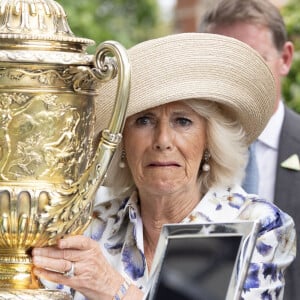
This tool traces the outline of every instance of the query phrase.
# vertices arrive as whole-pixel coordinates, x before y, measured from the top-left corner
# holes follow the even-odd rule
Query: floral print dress
[[[284,270],[294,261],[296,250],[296,237],[293,220],[273,204],[259,198],[255,195],[246,194],[239,186],[229,189],[219,188],[211,189],[201,200],[192,212],[181,223],[224,222],[230,222],[242,220],[258,220],[261,226],[242,294],[242,300],[264,300],[283,299],[284,287]],[[106,201],[113,198],[108,189],[101,187],[97,195],[95,206],[98,218],[94,218],[85,234],[98,241],[103,252],[110,264],[135,285],[143,290],[147,289],[149,274],[145,257],[143,253],[144,249],[143,242],[143,226],[140,214],[138,197],[136,191],[128,199]],[[74,299],[79,300],[86,298],[76,291]],[[54,287],[63,289],[62,285]]]

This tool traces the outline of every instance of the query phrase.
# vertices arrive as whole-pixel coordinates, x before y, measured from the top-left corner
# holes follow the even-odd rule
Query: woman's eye
[[[193,123],[192,122],[190,119],[182,117],[176,119],[176,124],[177,124],[181,126],[189,126]]]
[[[137,124],[135,125],[142,126],[146,125],[150,123],[151,123],[151,122],[150,118],[146,116],[142,116],[142,117],[137,118],[135,122]]]

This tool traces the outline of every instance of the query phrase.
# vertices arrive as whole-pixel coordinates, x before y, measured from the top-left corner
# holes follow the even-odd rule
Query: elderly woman
[[[167,223],[227,222],[243,220],[259,220],[261,227],[242,295],[243,299],[282,299],[284,290],[284,270],[295,258],[295,234],[293,220],[274,205],[254,195],[248,195],[238,185],[242,178],[249,144],[260,134],[272,113],[275,100],[274,79],[263,59],[252,49],[239,41],[223,36],[194,33],[185,33],[147,41],[133,47],[128,51],[132,68],[132,83],[127,117],[122,142],[115,156],[107,175],[106,187],[100,188],[95,204],[94,218],[84,236],[68,237],[59,241],[58,246],[33,250],[34,273],[50,287],[62,288],[68,285],[75,294],[75,299],[143,299],[154,254],[162,226]],[[99,114],[98,129],[102,130],[107,122],[106,118],[113,102],[115,85],[110,83],[102,89],[99,101]]]

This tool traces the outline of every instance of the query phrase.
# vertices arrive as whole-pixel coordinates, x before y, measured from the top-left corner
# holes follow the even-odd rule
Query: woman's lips
[[[171,161],[169,162],[152,162],[147,165],[150,167],[180,167],[180,165],[176,162]]]

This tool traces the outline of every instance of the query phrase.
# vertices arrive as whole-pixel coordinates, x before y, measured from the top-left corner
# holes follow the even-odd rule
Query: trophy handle
[[[74,193],[77,195],[70,201],[66,196],[66,201],[60,200],[61,203],[65,201],[65,209],[70,210],[76,215],[81,215],[65,233],[81,234],[90,223],[93,209],[94,199],[97,190],[103,182],[114,153],[122,137],[122,131],[124,126],[130,90],[131,69],[126,50],[122,45],[114,41],[107,41],[102,43],[98,46],[94,61],[96,68],[92,69],[93,76],[105,83],[118,75],[118,84],[116,92],[116,96],[112,115],[107,128],[102,130],[100,140],[89,168],[85,172],[78,181],[71,186],[66,188],[67,194]],[[65,225],[61,224],[62,229]]]
[[[107,81],[113,78],[118,74],[118,80],[117,93],[113,113],[111,117],[108,129],[104,130],[102,135],[105,143],[106,142],[118,145],[120,139],[120,135],[124,125],[130,89],[131,69],[126,50],[121,44],[115,41],[107,41],[100,44],[97,48],[94,60],[94,63],[96,67],[93,71],[94,75],[99,79],[103,81]],[[116,60],[109,56],[111,53]]]
[[[93,176],[92,180],[97,189],[104,179],[105,175],[110,163],[115,150],[120,142],[122,137],[122,131],[124,126],[130,90],[131,69],[126,50],[121,44],[115,41],[107,41],[100,44],[97,48],[94,60],[94,63],[96,67],[93,71],[94,75],[99,79],[103,81],[107,81],[118,75],[118,82],[115,101],[112,115],[108,127],[101,132],[101,137],[96,151]]]

